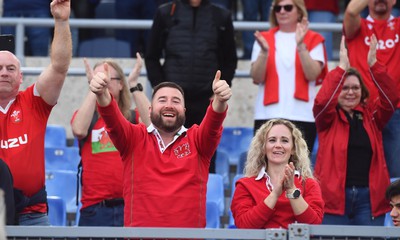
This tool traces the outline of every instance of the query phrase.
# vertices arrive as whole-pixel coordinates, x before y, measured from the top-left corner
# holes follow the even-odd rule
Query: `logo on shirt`
[[[0,148],[3,149],[15,148],[28,143],[28,138],[27,134],[22,135],[24,136],[15,137],[17,138],[12,138],[5,140],[0,140]]]
[[[185,143],[181,145],[176,147],[173,151],[174,151],[175,156],[179,159],[189,155],[191,153],[190,148],[190,147],[189,143]]]
[[[19,110],[14,110],[11,115],[12,124],[13,123],[17,123],[21,121],[21,111]]]
[[[377,50],[382,50],[394,48],[399,41],[399,36],[397,33],[395,36],[395,39],[391,39],[391,38],[385,40],[379,39],[378,40]],[[365,43],[368,47],[370,44],[370,37],[368,36],[366,36],[364,40]]]
[[[92,130],[92,153],[111,152],[117,151],[108,134],[105,130],[104,126],[103,128],[95,130]]]

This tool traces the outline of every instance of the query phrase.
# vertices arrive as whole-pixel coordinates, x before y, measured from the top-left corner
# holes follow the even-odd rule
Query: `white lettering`
[[[21,146],[19,145],[24,145],[28,143],[28,138],[27,134],[22,135],[24,136],[20,136],[17,138],[11,138],[7,140],[0,140],[0,148],[4,149],[15,148]]]
[[[395,37],[395,39],[379,40],[378,41],[377,49],[380,50],[382,50],[394,48],[399,41],[400,39],[398,34],[396,34]],[[370,45],[370,37],[366,36],[364,39],[365,44],[368,46]]]

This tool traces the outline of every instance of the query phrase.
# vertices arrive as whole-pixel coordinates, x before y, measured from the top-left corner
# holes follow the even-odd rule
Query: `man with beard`
[[[98,111],[103,118],[109,135],[115,146],[119,151],[123,160],[124,170],[124,226],[147,227],[191,227],[204,228],[206,224],[205,214],[208,173],[211,158],[219,143],[222,133],[222,126],[227,110],[227,102],[231,96],[231,90],[226,80],[220,80],[221,72],[217,71],[212,84],[212,90],[215,96],[207,111],[206,115],[200,125],[194,125],[187,130],[183,125],[185,121],[185,109],[184,94],[182,88],[174,82],[164,82],[154,87],[150,111],[151,124],[148,128],[142,124],[132,125],[122,115],[115,101],[107,88],[110,81],[108,65],[104,64],[104,72],[98,72],[90,82],[90,90],[96,94],[98,106]]]
[[[391,16],[393,6],[397,0],[352,0],[348,5],[345,12],[343,25],[348,51],[349,58],[351,66],[357,68],[362,75],[362,77],[370,92],[370,101],[375,101],[378,96],[378,92],[368,69],[367,56],[370,43],[370,35],[375,34],[378,40],[377,59],[387,67],[388,72],[392,79],[396,80],[396,87],[400,93],[400,72],[398,68],[398,63],[400,60],[400,18]],[[396,108],[395,112],[388,123],[385,127],[382,134],[386,161],[391,178],[396,177],[400,177],[400,152],[400,102]],[[369,12],[369,16],[365,19],[360,18],[360,13],[368,6]]]

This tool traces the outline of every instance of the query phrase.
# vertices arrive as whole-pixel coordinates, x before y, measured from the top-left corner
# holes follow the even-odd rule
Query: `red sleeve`
[[[303,195],[304,200],[309,204],[308,208],[301,214],[296,216],[297,221],[302,223],[313,224],[321,224],[323,219],[324,211],[324,202],[322,198],[322,195],[320,187],[318,183],[318,182],[313,179],[307,179],[305,183],[305,189]]]
[[[370,112],[374,113],[378,127],[382,130],[391,117],[395,110],[399,100],[399,96],[397,90],[395,82],[393,80],[387,73],[388,72],[386,66],[378,62],[376,62],[370,69],[371,78],[378,90],[379,98],[375,99],[371,99],[368,102],[367,108],[369,108]]]
[[[130,145],[126,143],[132,142],[132,138],[136,138],[131,131],[134,125],[127,120],[123,115],[119,109],[117,104],[113,96],[109,105],[102,107],[98,105],[98,111],[104,120],[106,126],[106,130],[115,146],[120,153],[122,157],[129,153]]]
[[[319,90],[314,102],[313,111],[314,116],[316,124],[318,131],[320,131],[330,127],[333,117],[336,113],[336,107],[338,103],[338,97],[340,93],[342,85],[344,81],[345,71],[337,66],[336,68],[328,73],[323,82],[321,89]]]

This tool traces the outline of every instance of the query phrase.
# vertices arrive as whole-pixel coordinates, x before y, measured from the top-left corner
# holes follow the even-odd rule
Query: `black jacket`
[[[195,98],[199,96],[206,98],[212,96],[212,82],[217,70],[221,70],[223,79],[230,85],[234,75],[237,63],[237,59],[233,25],[230,12],[227,10],[212,4],[207,0],[203,0],[198,8],[194,8],[190,6],[187,0],[178,0],[160,6],[158,9],[152,25],[148,46],[146,53],[145,60],[148,77],[153,87],[162,82],[169,81],[177,83],[184,89],[186,98],[190,97]],[[160,59],[164,53],[165,63],[161,66]]]

